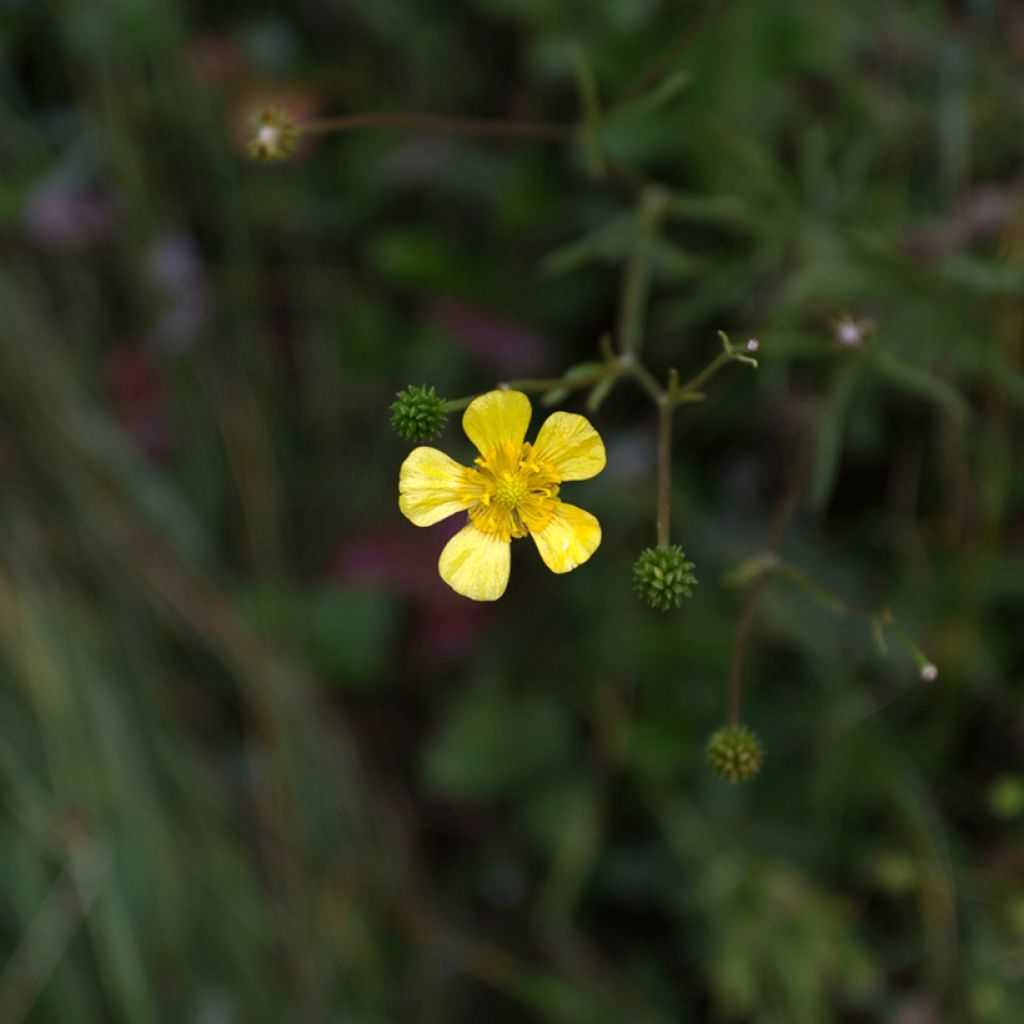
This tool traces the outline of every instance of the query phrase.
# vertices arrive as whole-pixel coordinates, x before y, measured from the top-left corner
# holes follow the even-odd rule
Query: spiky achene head
[[[693,572],[694,564],[687,560],[682,548],[677,545],[667,547],[648,548],[639,557],[633,567],[634,587],[643,600],[653,608],[664,611],[680,607],[685,599],[692,595],[692,587],[698,582]]]
[[[423,443],[438,435],[443,428],[447,419],[444,400],[437,395],[434,387],[421,386],[410,386],[399,392],[391,408],[391,422],[397,433],[407,440],[416,443]]]
[[[762,766],[764,758],[762,746],[754,734],[744,726],[728,726],[719,729],[709,738],[705,751],[705,758],[710,768],[719,778],[731,783],[738,783],[746,781],[757,775]]]

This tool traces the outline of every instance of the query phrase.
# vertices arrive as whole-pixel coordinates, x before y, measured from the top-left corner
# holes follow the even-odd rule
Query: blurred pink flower
[[[353,538],[344,545],[335,559],[332,574],[343,583],[384,587],[410,600],[416,609],[411,654],[423,664],[438,665],[462,662],[471,658],[477,640],[487,620],[489,608],[463,600],[443,583],[437,573],[438,555],[446,540],[463,525],[454,519],[438,528],[444,535],[439,539],[435,531],[432,536],[407,535],[383,531],[368,531]]]
[[[24,226],[30,241],[43,248],[62,249],[74,249],[86,247],[103,239],[111,233],[116,220],[115,207],[109,195],[95,185],[86,185],[64,177],[49,177],[40,182],[29,196],[24,213]]]
[[[1019,203],[1020,185],[1016,182],[1009,185],[980,185],[962,199],[943,221],[932,225],[913,228],[903,237],[901,244],[904,251],[912,257],[926,261],[940,258],[997,234],[1011,218]]]
[[[163,302],[160,314],[148,333],[148,343],[153,350],[163,355],[176,355],[191,348],[207,326],[210,317],[211,297],[206,275],[197,246],[191,237],[183,233],[170,233],[156,238],[147,255],[147,271],[155,291]]]

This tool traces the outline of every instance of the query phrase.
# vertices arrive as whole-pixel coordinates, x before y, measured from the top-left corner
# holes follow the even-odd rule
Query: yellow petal
[[[591,513],[567,503],[559,502],[554,517],[544,529],[531,534],[546,565],[555,573],[566,573],[587,561],[600,544],[602,535],[600,524]]]
[[[591,478],[601,472],[606,463],[605,447],[598,433],[586,418],[580,415],[563,412],[556,412],[549,416],[541,428],[533,448],[534,457],[537,461],[549,463],[562,480],[582,480]]]
[[[492,534],[485,533],[470,523],[453,537],[444,548],[439,559],[440,576],[459,594],[477,601],[493,601],[501,597],[507,586],[510,568],[510,542]]]
[[[419,527],[432,525],[453,514],[468,507],[469,502],[465,496],[466,469],[441,451],[431,447],[418,447],[411,452],[401,466],[399,484],[399,506],[404,515]]]
[[[463,426],[466,434],[485,458],[505,447],[518,447],[522,445],[531,416],[531,403],[523,392],[496,390],[478,397],[471,402],[463,415]]]

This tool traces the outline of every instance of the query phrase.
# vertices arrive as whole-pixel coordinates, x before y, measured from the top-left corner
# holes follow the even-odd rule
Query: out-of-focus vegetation
[[[0,923],[0,1022],[466,1022],[1007,1023],[1024,1019],[1024,719],[1024,465],[1020,417],[1024,393],[1024,17],[1016,4],[937,2],[573,0],[298,0],[294,3],[4,0],[0,5]],[[616,318],[618,280],[634,234],[634,180],[660,180],[674,197],[657,259],[647,356],[660,369],[697,370],[715,351],[715,329],[760,338],[760,369],[722,375],[703,404],[679,411],[673,529],[702,582],[681,612],[651,613],[631,595],[631,562],[653,539],[653,417],[641,394],[621,385],[595,419],[609,446],[607,472],[574,490],[604,523],[604,546],[584,569],[557,579],[519,545],[509,593],[493,608],[460,600],[436,576],[439,533],[411,528],[395,505],[396,471],[408,448],[388,429],[394,390],[423,380],[454,396],[590,358]],[[941,669],[929,684],[905,652],[877,650],[868,627],[781,580],[768,583],[752,624],[744,718],[765,743],[766,767],[754,782],[729,788],[701,765],[705,737],[722,723],[740,596],[725,576],[768,545],[772,518],[801,463],[808,478],[781,552],[818,584],[867,609],[889,608]],[[369,130],[304,142],[294,163],[263,167],[244,157],[246,115],[270,101],[301,117],[378,109],[578,123],[580,72],[610,109],[598,146],[625,175],[597,176],[593,148]],[[845,315],[875,323],[863,345],[838,345],[833,322]],[[443,447],[469,453],[455,424]]]

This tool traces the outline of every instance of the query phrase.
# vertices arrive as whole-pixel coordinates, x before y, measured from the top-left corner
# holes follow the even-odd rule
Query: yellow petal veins
[[[444,453],[432,447],[422,446],[413,450],[402,464],[399,481],[399,508],[410,521],[419,526],[430,526],[469,506],[470,500],[466,493],[467,470]]]
[[[601,543],[602,533],[598,520],[590,513],[566,502],[558,502],[553,517],[545,528],[531,534],[542,558],[549,569],[556,573],[569,572],[588,560]]]
[[[532,413],[530,401],[523,392],[496,390],[480,396],[470,403],[463,416],[463,427],[467,435],[485,459],[505,449],[518,449],[523,443]]]
[[[591,478],[602,471],[606,463],[605,447],[598,433],[586,418],[581,415],[563,412],[555,412],[549,416],[541,428],[533,447],[533,458],[540,463],[547,463],[561,480],[583,480]]]
[[[439,561],[440,576],[458,593],[476,601],[494,601],[502,596],[507,586],[510,569],[510,542],[495,534],[485,534],[474,525],[468,524],[448,542],[441,554]]]

